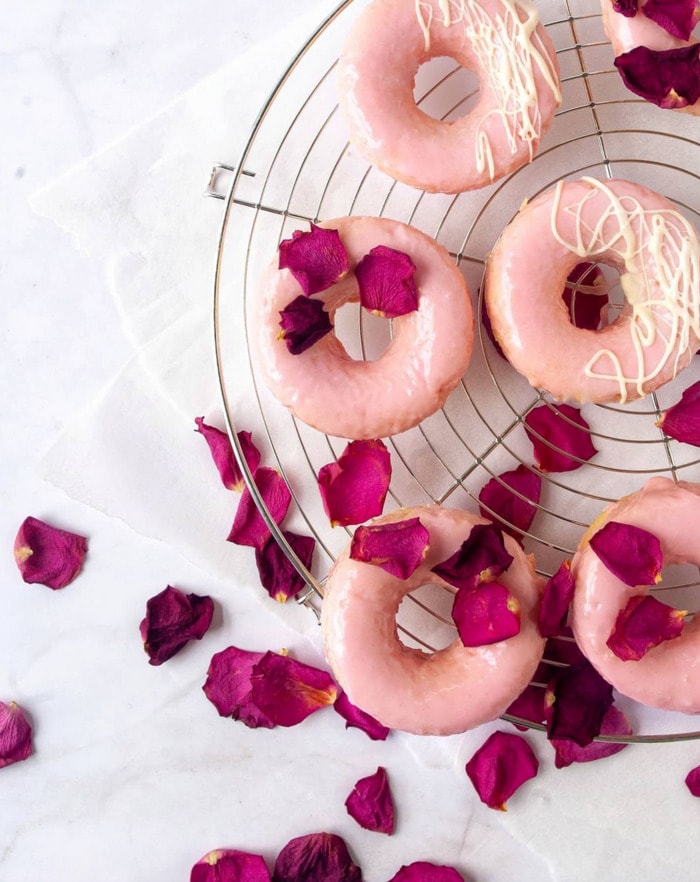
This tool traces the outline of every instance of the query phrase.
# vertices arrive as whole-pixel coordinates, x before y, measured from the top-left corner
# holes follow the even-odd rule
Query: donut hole
[[[452,58],[438,55],[421,65],[416,75],[413,93],[416,104],[421,111],[433,119],[450,122],[465,116],[476,106],[479,96],[479,77],[475,72],[461,66]]]
[[[686,622],[696,614],[700,605],[700,573],[697,566],[693,564],[676,564],[663,567],[661,581],[650,591],[658,601],[681,610],[687,610],[689,614],[686,618]]]
[[[419,649],[425,652],[439,651],[451,645],[457,636],[456,629],[451,617],[451,612],[454,600],[454,593],[443,585],[428,583],[413,591],[402,600],[397,616],[398,634],[399,639],[406,647]]]
[[[587,262],[577,266],[572,272],[565,286],[569,302],[569,317],[573,324],[580,327],[580,323],[575,317],[580,310],[590,318],[596,311],[596,299],[600,298],[598,326],[593,330],[600,330],[614,323],[629,308],[620,283],[620,272],[617,266],[600,262]],[[601,273],[603,277],[602,283],[591,285],[588,280]],[[603,296],[607,293],[607,302]],[[596,288],[601,293],[595,294]]]
[[[334,317],[334,328],[336,336],[352,359],[359,361],[374,361],[381,357],[391,340],[391,321],[374,315],[361,307],[359,303],[349,303],[337,310]]]

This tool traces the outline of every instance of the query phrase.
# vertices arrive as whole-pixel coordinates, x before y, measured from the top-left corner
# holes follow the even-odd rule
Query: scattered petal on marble
[[[637,526],[613,521],[609,521],[590,538],[590,546],[606,567],[614,576],[629,586],[646,585],[653,585],[661,581],[661,573],[663,566],[663,556],[659,539],[648,531]]]
[[[286,727],[297,725],[313,713],[335,702],[339,690],[333,679],[326,671],[298,661],[288,656],[267,651],[253,666],[251,677],[251,697],[253,704],[265,714],[274,724]]]
[[[506,550],[501,529],[493,524],[477,524],[472,529],[468,537],[451,557],[432,568],[433,572],[450,584],[458,588],[472,588],[480,583],[494,580],[507,570],[514,559]]]
[[[481,800],[491,808],[505,811],[507,801],[520,786],[537,774],[539,763],[530,745],[522,736],[498,730],[493,733],[475,753],[466,765],[466,771]]]
[[[354,863],[344,840],[336,834],[322,832],[304,835],[293,839],[285,845],[278,855],[273,872],[273,882],[362,882],[361,868]]]
[[[270,536],[261,547],[255,549],[255,559],[261,583],[271,598],[282,604],[295,595],[306,585],[304,579],[284,552],[274,537]],[[311,537],[284,530],[283,535],[296,555],[307,570],[311,570],[316,541]]]
[[[700,17],[700,3],[696,0],[646,0],[641,7],[641,12],[673,36],[681,40],[688,41]]]
[[[700,766],[697,766],[688,773],[685,779],[685,783],[691,794],[695,797],[700,797]]]
[[[334,708],[339,715],[346,721],[346,728],[352,727],[360,729],[367,734],[370,739],[375,740],[385,740],[391,730],[382,724],[372,716],[350,702],[347,696],[344,692],[340,692],[334,703]]]
[[[380,245],[375,247],[359,261],[355,269],[361,306],[375,314],[387,318],[394,318],[416,310],[418,306],[418,295],[414,280],[415,266],[411,258],[406,254],[386,246]]]
[[[215,427],[207,425],[202,417],[197,417],[195,421],[197,427],[196,431],[202,434],[210,450],[212,458],[218,470],[224,486],[231,490],[241,492],[245,485],[243,475],[236,459],[232,444],[227,433]],[[246,463],[251,473],[255,473],[260,463],[261,455],[252,440],[251,432],[242,431],[237,433],[238,440],[241,446]]]
[[[545,694],[545,711],[548,737],[552,740],[564,739],[571,740],[581,747],[587,747],[600,732],[603,719],[613,700],[611,686],[597,672],[589,662],[585,661],[556,671],[547,687]]]
[[[27,759],[32,752],[32,729],[22,710],[16,702],[5,703],[0,700],[0,769]]]
[[[506,587],[495,581],[482,583],[472,588],[462,587],[458,589],[453,605],[452,616],[463,644],[469,647],[490,645],[517,635],[520,630],[520,606],[516,597],[510,593]]]
[[[87,539],[75,533],[57,528],[41,520],[30,516],[25,519],[21,525],[14,541],[14,557],[24,583],[39,583],[54,590],[64,588],[76,578],[80,571],[87,552]]]
[[[402,866],[399,870],[388,882],[465,882],[464,877],[455,869],[451,867],[423,861],[418,861],[410,864]]]
[[[239,720],[250,728],[273,728],[276,724],[252,700],[252,678],[254,667],[263,657],[265,653],[249,651],[231,646],[212,656],[203,690],[207,697],[214,705],[221,716],[228,717]]]
[[[684,618],[687,612],[662,603],[650,595],[637,595],[632,597],[618,615],[612,632],[606,644],[617,657],[624,661],[636,661],[642,658],[648,651],[662,643],[680,636],[684,625]]]
[[[261,548],[271,535],[270,530],[258,509],[247,486],[241,496],[228,540],[235,544]],[[279,525],[287,513],[291,500],[291,494],[287,485],[277,470],[263,467],[255,471],[254,480],[257,488],[274,522]]]
[[[333,325],[322,301],[312,299],[304,295],[299,295],[280,311],[280,338],[284,340],[288,350],[293,355],[299,355],[310,348],[332,330]]]
[[[565,560],[554,575],[547,580],[543,593],[538,618],[538,624],[541,635],[545,637],[553,637],[559,635],[566,623],[569,606],[574,595],[575,583],[571,570],[571,560]]]
[[[279,269],[289,269],[307,296],[324,291],[337,282],[348,270],[348,257],[337,230],[323,228],[312,224],[309,232],[295,231],[290,239],[281,242],[279,248]]]
[[[373,774],[357,781],[352,791],[344,803],[350,816],[362,827],[373,832],[379,832],[390,835],[394,832],[395,824],[395,810],[386,769],[380,766]]]
[[[594,741],[582,748],[571,739],[549,739],[555,751],[555,767],[562,768],[575,763],[592,762],[618,753],[629,745],[625,743],[619,743],[603,741]],[[603,717],[601,724],[600,734],[608,736],[630,736],[633,730],[626,716],[612,704]]]
[[[547,473],[571,471],[577,469],[585,462],[589,461],[597,452],[589,435],[590,427],[577,408],[566,404],[551,406],[543,404],[530,411],[525,417],[525,431],[533,445],[535,463],[540,470]]]
[[[668,409],[657,424],[666,435],[680,442],[700,447],[700,380],[687,388],[682,394],[680,401]]]
[[[567,286],[563,293],[563,299],[569,311],[572,323],[576,328],[596,331],[600,328],[602,319],[602,310],[607,306],[609,301],[605,279],[602,271],[597,265],[585,262],[576,266],[569,275],[567,279]]]
[[[189,882],[270,882],[270,875],[264,860],[262,856],[231,849],[217,849],[205,854],[192,868]]]
[[[429,533],[417,517],[400,521],[358,527],[352,538],[349,555],[351,559],[376,565],[397,578],[404,580],[409,578],[423,561],[428,551]]]
[[[478,494],[480,513],[484,517],[497,522],[505,532],[521,542],[524,534],[528,531],[537,512],[537,506],[540,499],[542,482],[541,475],[521,463],[515,468],[490,479]]]
[[[530,684],[523,691],[511,704],[505,711],[506,714],[534,723],[543,724],[545,720],[544,699],[545,691],[543,687]],[[521,731],[526,731],[529,727],[513,723]]]
[[[613,7],[614,11],[626,17],[633,17],[638,13],[639,0],[613,0]]]
[[[178,652],[192,639],[201,639],[211,624],[214,607],[212,597],[193,594],[185,594],[177,588],[168,585],[164,590],[147,600],[145,617],[140,624],[140,632],[145,651],[149,658],[149,664],[157,666],[171,658]]]
[[[640,45],[631,50],[616,57],[614,63],[628,89],[648,101],[666,109],[679,109],[696,103],[700,98],[700,42],[675,49],[656,51]]]
[[[350,442],[336,462],[329,463],[321,468],[318,475],[318,484],[324,509],[333,527],[359,524],[382,513],[391,478],[391,463],[389,451],[381,440],[360,440]]]

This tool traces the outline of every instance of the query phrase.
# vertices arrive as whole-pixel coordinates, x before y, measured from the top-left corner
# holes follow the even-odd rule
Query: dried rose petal
[[[332,330],[333,325],[322,301],[312,299],[303,295],[299,295],[284,308],[280,313],[281,318],[279,323],[281,328],[280,337],[284,340],[288,350],[292,355],[299,355],[308,349]]]
[[[244,478],[235,456],[231,442],[227,433],[204,423],[202,416],[195,419],[197,431],[203,435],[209,447],[212,457],[221,477],[224,486],[231,490],[241,492],[245,485]],[[252,436],[250,432],[241,431],[236,434],[242,449],[246,463],[251,473],[255,472],[260,462],[261,454],[252,442]]]
[[[609,571],[628,586],[653,585],[660,581],[663,564],[663,557],[659,539],[648,531],[634,525],[609,521],[590,538],[590,546]]]
[[[375,773],[357,781],[351,793],[345,801],[346,808],[351,817],[362,827],[371,831],[384,833],[390,835],[394,832],[395,822],[395,811],[386,769],[380,766]]]
[[[501,530],[493,524],[477,524],[472,529],[468,537],[451,557],[432,568],[433,572],[450,584],[458,588],[473,588],[481,582],[491,581],[499,577],[512,564],[513,558],[506,550]]]
[[[542,472],[562,472],[575,470],[597,453],[589,434],[590,427],[577,408],[563,403],[556,406],[540,405],[529,412],[525,417],[525,430],[533,446],[535,463]]]
[[[74,533],[57,528],[32,516],[26,518],[20,527],[14,542],[14,556],[24,583],[39,583],[54,590],[63,588],[73,581],[79,573],[87,551],[87,538]]]
[[[489,339],[493,345],[497,353],[501,358],[505,359],[505,355],[500,345],[496,339],[489,314],[486,305],[486,300],[483,296],[481,299],[481,320],[484,328]]]
[[[534,723],[544,723],[545,719],[544,700],[545,690],[540,686],[530,685],[525,687],[523,691],[511,704],[504,713]],[[513,723],[520,731],[526,731],[528,727]]]
[[[569,311],[572,323],[576,328],[596,331],[600,328],[602,318],[602,311],[607,305],[609,300],[605,283],[605,278],[599,267],[587,262],[576,265],[567,278],[567,286],[563,293],[563,299]],[[593,293],[596,288],[600,288],[600,293]]]
[[[276,861],[273,874],[273,882],[362,882],[362,871],[353,861],[344,840],[338,835],[324,832],[297,837],[288,842],[280,852]]]
[[[239,720],[250,728],[272,728],[276,725],[252,700],[252,678],[254,666],[263,658],[264,653],[248,651],[232,646],[212,656],[203,690],[207,697],[215,706],[220,715]]]
[[[422,861],[418,861],[401,867],[397,873],[388,882],[464,882],[464,877],[455,869],[451,867]]]
[[[361,306],[377,315],[388,318],[394,318],[416,310],[418,306],[418,295],[414,281],[415,265],[407,254],[383,245],[375,247],[359,261],[355,269]]]
[[[557,670],[547,687],[545,694],[545,709],[548,738],[553,740],[562,739],[572,740],[581,747],[587,747],[600,732],[603,719],[608,709],[612,704],[612,687],[597,672],[588,661]]]
[[[340,692],[334,703],[334,708],[339,715],[346,721],[346,728],[353,727],[360,729],[366,733],[371,740],[385,740],[391,730],[382,724],[372,716],[351,703],[344,692]]]
[[[650,595],[638,595],[631,598],[618,615],[612,632],[606,644],[617,657],[624,661],[639,660],[651,649],[666,641],[680,636],[687,611],[682,611],[662,603]]]
[[[516,597],[511,594],[506,587],[495,581],[480,584],[472,588],[462,587],[458,589],[453,606],[452,613],[462,643],[469,647],[485,646],[507,639],[518,634],[520,630],[520,605]]]
[[[633,17],[638,13],[639,0],[613,0],[613,7],[614,11],[623,15],[626,17]]]
[[[262,856],[231,849],[217,849],[206,854],[193,866],[191,871],[190,882],[270,882],[270,875]]]
[[[358,524],[382,513],[391,478],[391,463],[389,451],[381,440],[358,440],[349,443],[337,461],[323,466],[318,473],[318,484],[324,508],[332,526]]]
[[[692,795],[696,797],[700,797],[700,766],[697,766],[689,772],[685,779],[685,783]]]
[[[417,517],[405,520],[383,524],[358,527],[353,536],[349,555],[351,559],[376,565],[397,578],[404,580],[409,578],[423,561],[428,551],[429,533]]]
[[[684,41],[688,41],[700,17],[700,5],[697,0],[646,0],[641,9],[642,13],[673,36]]]
[[[214,604],[211,597],[194,594],[185,595],[182,591],[168,585],[163,591],[148,600],[146,606],[146,617],[140,622],[140,632],[144,645],[144,649],[149,657],[149,664],[156,666],[168,660],[178,652],[192,639],[201,639],[210,626],[213,614]]]
[[[486,483],[479,494],[479,508],[482,516],[498,522],[504,531],[512,536],[518,541],[522,541],[522,536],[530,527],[536,514],[541,492],[542,480],[539,474],[522,464],[514,469],[492,478]]]
[[[20,707],[14,701],[7,704],[0,701],[0,768],[25,760],[32,753],[32,729]]]
[[[242,493],[231,530],[227,538],[231,543],[259,548],[263,546],[271,534],[269,528],[258,509],[247,486]],[[254,481],[263,501],[275,523],[279,525],[287,513],[291,500],[291,494],[285,481],[276,470],[262,467],[255,472]]]
[[[615,58],[614,63],[621,75],[625,85],[629,90],[650,102],[667,109],[676,109],[696,104],[700,97],[700,43],[695,43],[685,47],[656,51],[641,45]]]
[[[550,638],[546,643],[544,656],[547,661],[555,662],[559,662],[570,665],[576,664],[585,660],[585,657],[579,648],[574,639]],[[565,633],[571,629],[566,628],[562,633]]]
[[[337,230],[323,228],[312,224],[309,232],[295,231],[290,239],[281,242],[279,248],[279,269],[289,269],[307,296],[324,291],[337,282],[349,270],[348,257]]]
[[[294,596],[304,587],[305,581],[274,538],[270,536],[260,548],[256,548],[255,557],[261,584],[272,598],[281,603]],[[316,545],[314,538],[283,530],[283,536],[306,569],[310,570]]]
[[[678,441],[700,447],[700,380],[686,389],[682,394],[680,401],[667,410],[657,424],[667,436],[671,437]]]
[[[541,635],[545,637],[553,637],[559,635],[566,623],[569,606],[574,594],[575,583],[571,570],[571,560],[565,560],[554,575],[547,580],[542,596],[538,619],[538,624]]]
[[[499,730],[493,733],[475,753],[466,765],[466,771],[481,800],[491,808],[505,811],[507,799],[524,783],[536,775],[539,763],[532,749],[526,740],[521,736]]]
[[[618,753],[629,745],[625,743],[619,743],[603,741],[594,741],[585,747],[581,747],[573,741],[568,739],[550,739],[555,751],[555,767],[560,768],[568,766],[575,762],[579,763],[595,761]],[[626,716],[612,704],[607,710],[601,722],[600,735],[628,736],[632,734],[632,728]]]
[[[298,724],[311,714],[328,705],[332,705],[337,697],[338,689],[332,677],[325,671],[273,652],[266,652],[258,662],[253,666],[251,678],[252,689],[251,694],[252,701],[274,724],[286,727]]]

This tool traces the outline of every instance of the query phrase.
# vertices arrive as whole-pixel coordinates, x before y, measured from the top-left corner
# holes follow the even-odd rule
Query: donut
[[[456,193],[484,186],[531,161],[561,99],[558,65],[552,45],[531,0],[376,0],[359,16],[342,50],[338,64],[339,104],[353,144],[373,165],[400,181],[431,192]],[[415,76],[421,64],[444,55],[478,75],[480,86],[478,103],[468,114],[451,123],[434,119],[417,107],[413,93]]]
[[[325,588],[321,614],[324,645],[328,662],[350,701],[377,718],[383,725],[417,734],[454,734],[499,717],[528,684],[541,658],[544,645],[536,624],[542,585],[530,559],[512,537],[504,536],[506,549],[515,559],[499,580],[518,598],[521,608],[521,629],[518,635],[485,647],[466,648],[458,638],[450,645],[431,654],[404,646],[397,635],[396,616],[402,599],[408,592],[430,583],[450,587],[430,569],[452,555],[466,539],[474,525],[488,522],[470,513],[431,505],[396,511],[372,521],[377,524],[418,517],[430,535],[429,550],[423,562],[407,581],[396,578],[375,565],[351,560],[348,548],[340,555],[331,570]]]
[[[578,646],[601,675],[621,693],[646,705],[689,713],[700,713],[700,616],[687,621],[680,636],[656,646],[639,660],[621,661],[606,645],[620,611],[625,607],[631,596],[648,593],[649,587],[629,587],[611,573],[590,547],[590,537],[611,520],[641,527],[659,538],[665,566],[681,563],[690,563],[700,566],[700,548],[695,529],[700,520],[700,485],[683,482],[676,483],[666,477],[654,477],[640,490],[608,506],[584,535],[572,560],[571,570],[577,584],[571,609],[571,623]]]
[[[321,299],[332,320],[339,308],[359,299],[354,266],[379,243],[409,255],[415,265],[414,279],[418,293],[418,309],[392,320],[392,337],[383,353],[374,361],[352,360],[333,330],[300,355],[291,355],[280,335],[280,311],[300,294],[300,287],[288,269],[279,269],[275,259],[262,278],[257,304],[256,325],[256,361],[261,374],[274,395],[302,421],[330,435],[357,440],[386,437],[409,429],[440,408],[465,371],[471,357],[474,333],[473,311],[466,281],[445,248],[419,230],[399,222],[382,218],[344,217],[318,225],[338,230],[349,259],[349,271],[339,282],[313,297]]]
[[[700,342],[700,248],[697,232],[667,199],[642,186],[622,180],[602,181],[587,177],[577,181],[559,182],[554,189],[525,204],[502,234],[487,261],[484,286],[486,306],[496,340],[512,365],[534,385],[547,391],[558,401],[597,402],[627,402],[641,397],[670,380],[689,363]],[[575,328],[561,296],[569,272],[583,259],[609,264],[620,271],[620,283],[627,303],[617,319],[599,331]]]

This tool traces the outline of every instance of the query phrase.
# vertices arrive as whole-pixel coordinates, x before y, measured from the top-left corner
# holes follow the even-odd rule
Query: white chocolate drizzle
[[[600,180],[584,177],[591,188],[576,205],[561,208],[563,181],[558,181],[551,216],[551,231],[558,242],[579,257],[607,256],[624,262],[620,283],[629,308],[629,332],[636,359],[636,375],[626,377],[619,355],[607,348],[599,349],[584,368],[587,377],[618,382],[621,403],[628,399],[628,384],[635,387],[638,397],[646,395],[645,385],[655,378],[673,358],[672,377],[677,375],[682,357],[694,351],[700,339],[700,243],[695,229],[678,211],[666,209],[645,209],[633,195],[618,196]],[[645,351],[655,343],[658,334],[663,340],[663,348],[658,362],[647,369]],[[574,240],[567,239],[557,226],[561,211],[574,218]],[[587,203],[597,198],[594,225],[584,220],[583,213]],[[607,362],[612,363],[612,372],[607,372],[600,366]]]
[[[496,106],[485,114],[478,126],[476,140],[477,170],[482,173],[488,167],[489,180],[494,180],[494,162],[491,142],[483,124],[490,115],[499,116],[512,156],[516,153],[521,142],[527,143],[530,162],[542,133],[542,121],[538,101],[536,71],[541,72],[558,105],[561,101],[561,93],[556,65],[549,56],[537,30],[539,15],[535,6],[528,0],[500,0],[504,13],[493,18],[477,0],[436,0],[444,28],[459,23],[463,24],[464,33],[478,59],[483,70],[488,72],[490,83],[496,98]],[[415,0],[416,15],[425,40],[426,53],[430,48],[430,32],[435,13],[435,3]]]

